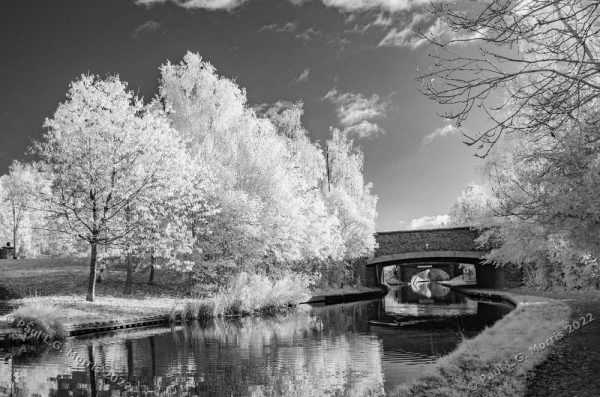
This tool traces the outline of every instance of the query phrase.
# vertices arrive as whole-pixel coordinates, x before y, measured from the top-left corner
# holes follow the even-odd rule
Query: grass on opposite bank
[[[547,298],[501,292],[519,304],[512,312],[472,339],[465,340],[451,353],[439,359],[435,367],[413,382],[399,387],[391,396],[437,396],[452,397],[475,396],[494,397],[523,395],[527,386],[527,377],[531,370],[545,360],[552,346],[561,335],[565,338],[569,337],[565,329],[570,317],[571,309],[563,302]]]
[[[283,274],[275,280],[263,275],[249,274],[242,272],[225,287],[212,297],[200,299],[184,299],[163,297],[139,298],[100,297],[94,302],[85,302],[84,297],[62,296],[36,296],[12,301],[22,306],[10,314],[11,326],[19,325],[22,330],[25,324],[53,338],[63,336],[65,329],[72,325],[79,324],[154,316],[168,316],[172,318],[195,319],[205,317],[237,316],[284,310],[307,300],[310,295],[309,288],[313,280],[307,276],[290,273]]]

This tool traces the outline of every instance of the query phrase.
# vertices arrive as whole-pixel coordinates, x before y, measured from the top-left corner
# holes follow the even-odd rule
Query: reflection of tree
[[[49,352],[41,354],[35,364],[22,367],[24,374],[17,382],[28,396],[32,393],[60,397],[65,393],[103,397],[118,394],[123,389],[105,377],[112,371],[139,387],[139,392],[152,394],[203,395],[307,396],[322,395],[384,395],[381,361],[382,351],[376,338],[367,334],[367,310],[365,304],[349,304],[328,308],[316,308],[312,310],[299,310],[268,318],[217,319],[202,323],[192,323],[171,333],[167,332],[142,339],[111,337],[91,340],[87,345],[75,340],[67,342],[79,355],[105,367],[105,373],[92,373],[89,367],[77,364],[63,353],[53,355]],[[23,389],[27,385],[45,379],[48,385],[41,389]],[[51,386],[50,378],[59,379],[60,385]]]
[[[97,397],[97,393],[96,376],[94,368],[95,363],[94,358],[94,346],[92,346],[94,345],[88,346],[88,360],[90,364],[89,367],[89,373],[91,389],[91,397]]]

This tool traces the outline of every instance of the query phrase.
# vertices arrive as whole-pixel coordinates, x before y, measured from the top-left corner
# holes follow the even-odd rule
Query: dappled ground
[[[572,321],[591,313],[595,320],[575,331],[558,342],[546,361],[536,369],[528,384],[527,397],[569,396],[600,396],[600,342],[600,292],[562,292],[551,291],[535,293],[557,299],[565,299],[567,304],[572,308]]]
[[[89,258],[48,258],[39,259],[0,260],[0,285],[4,286],[9,293],[22,297],[58,295],[79,296],[86,296],[89,272]],[[100,297],[108,296],[113,297],[152,297],[160,296],[179,297],[189,294],[189,285],[186,277],[176,273],[156,270],[153,287],[147,284],[149,275],[148,270],[134,274],[133,294],[129,296],[122,293],[125,281],[125,272],[123,268],[118,266],[113,266],[104,272],[103,282],[96,284],[96,295]]]
[[[37,259],[0,260],[0,282],[9,298],[23,298],[11,301],[18,305],[27,303],[46,305],[47,310],[53,310],[53,317],[65,324],[142,316],[168,315],[185,297],[189,297],[189,284],[186,277],[176,273],[159,270],[155,272],[154,285],[148,285],[148,270],[134,274],[133,294],[127,296],[122,293],[125,281],[125,269],[121,266],[113,266],[104,272],[104,280],[96,285],[96,301],[92,303],[85,301],[89,271],[89,258],[48,258]]]

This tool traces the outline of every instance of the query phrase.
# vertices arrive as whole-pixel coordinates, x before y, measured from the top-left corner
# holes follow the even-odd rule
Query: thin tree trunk
[[[154,265],[155,259],[153,255],[151,255],[151,262],[149,279],[148,284],[150,285],[154,285],[154,276],[155,270]]]
[[[18,258],[17,249],[17,228],[16,226],[13,230],[13,259],[17,259]]]
[[[133,268],[130,254],[128,252],[126,257],[127,265],[127,272],[125,285],[123,293],[127,295],[127,294],[131,294],[132,290],[133,276]]]
[[[90,266],[90,272],[88,286],[88,293],[86,299],[87,301],[92,302],[95,300],[95,295],[96,273],[97,251],[97,243],[92,241],[91,245]]]

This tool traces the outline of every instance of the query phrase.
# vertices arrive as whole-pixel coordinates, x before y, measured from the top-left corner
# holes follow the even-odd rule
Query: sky
[[[215,66],[220,74],[232,79],[247,90],[249,105],[273,104],[279,101],[303,102],[305,111],[302,121],[314,141],[325,142],[331,127],[345,129],[365,155],[365,180],[372,183],[379,198],[377,230],[384,231],[437,226],[445,220],[445,215],[469,182],[481,182],[482,160],[476,157],[475,149],[466,145],[460,131],[437,114],[445,110],[418,92],[419,70],[426,70],[433,61],[431,47],[414,33],[419,29],[443,38],[454,34],[425,10],[422,0],[2,0],[0,6],[0,173],[5,173],[13,159],[27,160],[27,148],[43,134],[42,124],[65,98],[69,83],[84,73],[104,75],[116,74],[141,96],[150,100],[157,91],[160,65],[168,61],[179,62],[187,51],[196,52]],[[486,120],[475,118],[465,125],[463,132],[474,133],[485,127]]]

